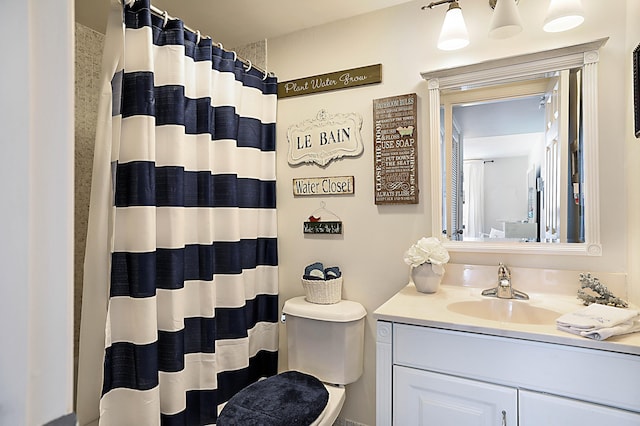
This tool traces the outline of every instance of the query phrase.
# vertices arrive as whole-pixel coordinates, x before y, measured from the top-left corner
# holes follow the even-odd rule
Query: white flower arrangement
[[[431,264],[434,271],[439,274],[444,274],[444,269],[443,265],[449,262],[450,258],[449,254],[446,248],[444,248],[440,240],[434,237],[423,237],[410,247],[404,254],[404,262],[414,268],[422,264],[427,263]]]

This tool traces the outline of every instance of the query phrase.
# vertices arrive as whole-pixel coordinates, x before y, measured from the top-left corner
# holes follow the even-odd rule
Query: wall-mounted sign
[[[278,98],[282,98],[324,92],[377,83],[382,82],[382,64],[373,65],[308,77],[278,83]]]
[[[318,195],[345,195],[354,193],[354,176],[341,176],[337,177],[323,177],[301,178],[293,178],[293,196]]]
[[[418,204],[418,196],[417,155],[418,151],[417,114],[417,94],[411,94],[403,95],[373,100],[374,138],[374,180],[375,204]]]
[[[326,110],[320,110],[315,119],[308,119],[298,124],[293,125],[288,128],[287,137],[289,143],[288,162],[292,165],[314,162],[324,167],[332,160],[346,156],[358,156],[362,154],[364,147],[361,134],[362,118],[358,113],[334,114],[328,114]]]
[[[342,221],[337,215],[327,208],[324,202],[321,202],[321,207],[314,211],[303,224],[303,234],[342,234]]]
[[[304,222],[303,232],[306,234],[342,234],[342,221],[328,221],[326,222]]]

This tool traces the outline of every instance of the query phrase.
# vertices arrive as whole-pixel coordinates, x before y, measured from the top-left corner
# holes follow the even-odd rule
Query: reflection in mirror
[[[450,177],[452,197],[447,197],[447,185],[443,191],[443,230],[452,240],[477,241],[566,242],[584,242],[582,176],[581,170],[582,140],[580,133],[580,68],[554,73],[546,77],[524,82],[465,91],[443,92],[441,96],[442,110],[441,144],[445,144],[445,122],[452,124],[451,147],[443,146],[442,152],[450,151],[452,155],[443,157],[442,167]]]
[[[429,86],[432,193],[432,235],[444,235],[448,250],[470,252],[566,254],[601,255],[599,218],[598,169],[597,66],[599,49],[608,39],[602,39],[592,42],[454,68],[422,73]]]

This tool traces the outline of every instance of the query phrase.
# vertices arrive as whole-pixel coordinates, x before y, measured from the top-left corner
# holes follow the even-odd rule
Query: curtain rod
[[[232,50],[232,52],[237,59],[241,61],[244,65],[248,66],[247,70],[254,68],[263,73],[265,77],[269,76],[274,76],[273,73],[268,72],[260,67],[253,64],[250,60],[240,57],[236,52]],[[173,20],[180,19],[171,16],[166,12],[150,4],[150,10],[153,14],[166,20]],[[193,33],[200,36],[199,30],[195,30],[189,27],[183,22],[184,29]],[[137,0],[121,0],[124,5],[130,5],[134,4]],[[224,49],[222,43],[215,43],[223,50],[228,52],[228,50]],[[212,37],[205,35],[204,38],[209,38],[213,41]]]

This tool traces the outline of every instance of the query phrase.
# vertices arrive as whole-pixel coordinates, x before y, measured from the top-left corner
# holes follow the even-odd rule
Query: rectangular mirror
[[[591,43],[421,74],[429,83],[430,101],[433,233],[445,238],[447,248],[454,251],[600,255],[597,149],[597,51],[607,40],[603,39]]]
[[[557,71],[545,78],[463,91],[441,91],[441,151],[449,153],[442,157],[441,167],[445,172],[445,182],[452,182],[443,189],[443,233],[450,239],[460,241],[584,243],[584,206],[582,173],[581,98],[580,81],[581,69]],[[447,198],[448,189],[453,196]]]

